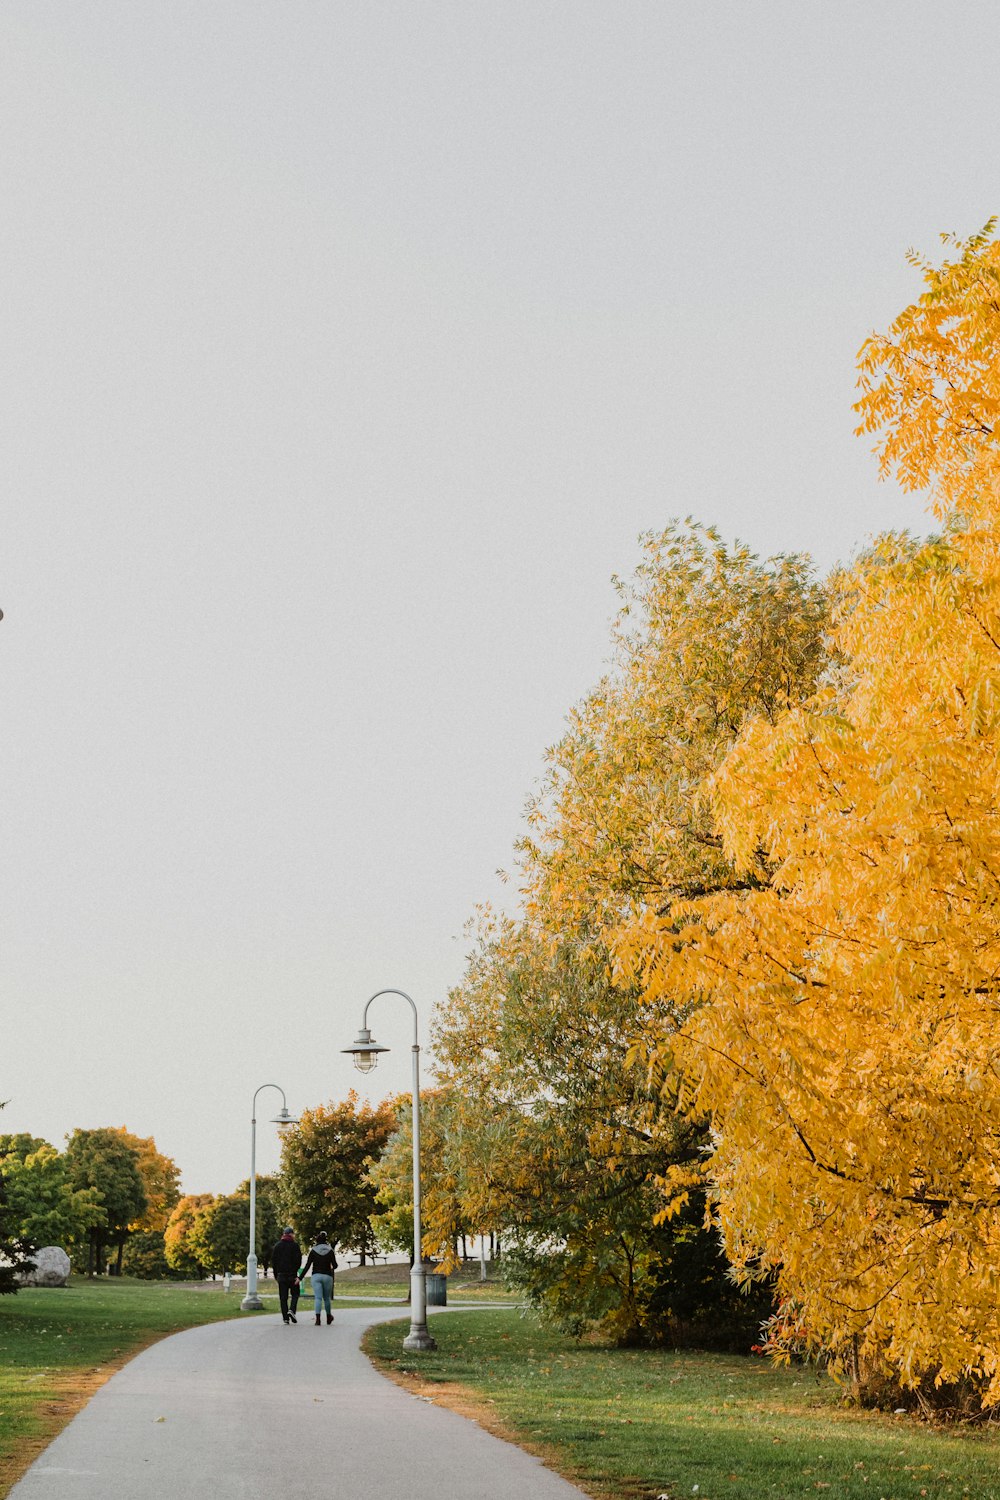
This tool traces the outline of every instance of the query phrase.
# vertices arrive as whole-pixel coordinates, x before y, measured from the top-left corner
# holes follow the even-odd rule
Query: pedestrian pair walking
[[[272,1252],[272,1265],[278,1287],[280,1309],[284,1323],[297,1323],[296,1313],[303,1280],[306,1274],[311,1274],[314,1300],[315,1324],[320,1327],[324,1309],[328,1326],[333,1322],[332,1303],[334,1272],[337,1266],[335,1254],[325,1230],[320,1230],[304,1264],[300,1248],[294,1237],[292,1229],[287,1227]]]

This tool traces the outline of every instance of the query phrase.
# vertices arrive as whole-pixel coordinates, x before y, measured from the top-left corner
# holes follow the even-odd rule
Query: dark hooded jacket
[[[319,1241],[310,1249],[303,1271],[303,1275],[311,1270],[319,1274],[324,1274],[332,1276],[337,1266],[337,1261],[332,1247],[327,1241]]]
[[[286,1276],[293,1277],[298,1271],[302,1257],[299,1245],[291,1235],[283,1235],[274,1247],[271,1254],[271,1266],[275,1276]]]

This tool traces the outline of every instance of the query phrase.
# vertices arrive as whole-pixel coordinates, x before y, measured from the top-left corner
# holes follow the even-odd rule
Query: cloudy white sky
[[[937,253],[939,231],[972,232],[1000,205],[993,125],[1000,8],[992,3],[644,3],[380,0],[7,0],[0,13],[0,302],[2,841],[0,1125],[62,1140],[73,1127],[124,1123],[177,1158],[189,1190],[229,1191],[248,1172],[250,1099],[258,1083],[281,1083],[294,1110],[344,1093],[356,1076],[342,1056],[368,994],[386,984],[410,991],[427,1021],[462,971],[466,919],[498,886],[545,748],[606,661],[613,574],[632,569],[638,533],[690,512],[764,552],[809,549],[824,570],[882,527],[922,523],[917,503],[878,483],[866,443],[851,436],[856,346],[920,290],[906,247]],[[387,999],[372,1014],[378,1039],[397,1047],[374,1076],[374,1097],[408,1083],[409,1012]],[[278,1156],[270,1126],[260,1133],[262,1167]]]

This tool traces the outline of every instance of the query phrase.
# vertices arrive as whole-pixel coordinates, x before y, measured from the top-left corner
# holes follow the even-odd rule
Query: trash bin
[[[437,1273],[426,1273],[425,1277],[426,1295],[426,1302],[428,1306],[447,1306],[447,1276]]]

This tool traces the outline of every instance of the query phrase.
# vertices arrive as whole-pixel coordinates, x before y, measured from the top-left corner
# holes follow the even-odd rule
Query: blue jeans
[[[327,1314],[331,1314],[332,1308],[331,1303],[333,1287],[333,1275],[312,1272],[311,1277],[314,1300],[314,1309],[317,1316],[321,1313],[324,1306]]]

